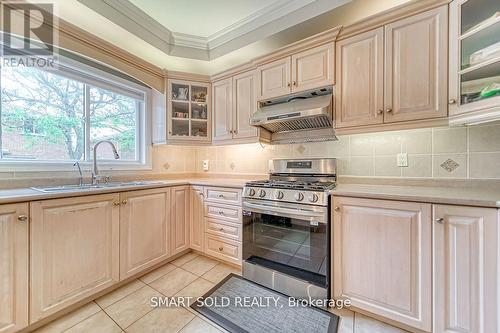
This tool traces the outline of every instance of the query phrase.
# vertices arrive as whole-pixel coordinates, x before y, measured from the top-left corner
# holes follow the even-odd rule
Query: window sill
[[[12,161],[2,160],[0,163],[0,172],[49,172],[53,171],[64,172],[78,172],[76,167],[73,166],[74,162],[66,161]],[[125,162],[115,163],[103,161],[98,163],[98,167],[100,171],[123,171],[146,170],[152,170],[152,166],[150,163],[130,162]],[[93,162],[79,162],[83,172],[91,172],[93,167]]]

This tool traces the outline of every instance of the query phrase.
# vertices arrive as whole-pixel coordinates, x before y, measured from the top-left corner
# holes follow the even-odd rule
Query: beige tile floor
[[[128,332],[149,333],[159,332],[164,333],[216,333],[225,332],[221,327],[201,316],[189,307],[155,308],[150,307],[150,298],[154,296],[201,296],[230,273],[241,274],[239,270],[233,267],[206,257],[191,252],[125,285],[38,329],[35,333],[58,333],[62,332],[77,333],[97,332],[102,333]],[[348,310],[335,310],[341,319],[338,333],[401,333],[406,332]]]

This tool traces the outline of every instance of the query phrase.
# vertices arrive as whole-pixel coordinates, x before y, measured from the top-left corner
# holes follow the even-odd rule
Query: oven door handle
[[[297,208],[287,208],[272,206],[272,207],[264,205],[255,204],[244,202],[243,207],[244,210],[248,210],[252,212],[261,213],[269,215],[289,217],[291,218],[298,217],[304,217],[313,220],[317,220],[321,223],[326,223],[327,212],[323,211],[317,211],[309,209]]]

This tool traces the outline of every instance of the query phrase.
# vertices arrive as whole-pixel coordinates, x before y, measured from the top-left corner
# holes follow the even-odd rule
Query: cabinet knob
[[[218,197],[220,198],[224,198],[224,195],[223,194],[219,194]]]
[[[218,215],[224,215],[224,212],[222,211],[217,212],[220,214]]]
[[[340,206],[339,208],[338,206],[334,208],[334,211],[339,212],[340,210]]]
[[[393,110],[391,108],[387,108],[386,111],[386,113],[391,113]]]
[[[113,202],[113,205],[115,206],[119,206],[122,204],[119,202]]]
[[[292,83],[295,87],[296,85],[296,81],[293,81]]]
[[[224,228],[219,228],[219,231],[224,231]]]
[[[291,85],[290,81],[288,84],[287,82],[287,87],[290,87]]]
[[[126,205],[128,201],[127,200],[123,200],[122,203],[124,205]]]
[[[437,218],[435,221],[440,224],[443,224],[444,222],[444,218]]]
[[[449,99],[449,104],[451,105],[456,103],[456,99]]]
[[[377,114],[380,114],[378,115],[383,114],[383,109],[379,109],[377,112]]]
[[[17,219],[18,219],[18,221],[22,222],[26,222],[28,219],[29,218],[25,215],[19,215]]]
[[[219,251],[223,251],[223,247],[219,247],[218,249]]]

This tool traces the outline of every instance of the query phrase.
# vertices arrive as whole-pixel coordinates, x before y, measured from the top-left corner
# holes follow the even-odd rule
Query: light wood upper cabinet
[[[333,253],[333,268],[332,281],[334,298],[349,298],[352,302],[352,306],[379,316],[425,331],[431,332],[432,291],[431,283],[431,205],[415,203],[339,197],[333,197],[333,231],[332,235]]]
[[[0,332],[5,333],[16,332],[28,325],[28,250],[29,246],[28,241],[28,203],[16,204],[0,205],[0,300]]]
[[[190,247],[195,250],[203,251],[204,231],[204,198],[203,187],[197,186],[192,186],[190,190],[191,203],[190,206]]]
[[[334,68],[335,50],[333,43],[328,43],[292,55],[257,67],[257,88],[258,86],[257,100],[262,100],[289,94],[293,92],[298,92],[335,84]]]
[[[286,57],[258,67],[257,70],[258,96],[259,100],[289,94],[291,91],[291,57]]]
[[[478,333],[499,332],[500,328],[499,307],[499,273],[500,243],[499,213],[497,209],[492,209],[439,205],[434,207],[434,265],[435,317],[434,332],[447,333]]]
[[[119,279],[119,194],[104,194],[100,195],[31,202],[31,274],[30,297],[31,301],[30,322],[35,322],[102,290],[116,283]]]
[[[385,100],[386,107],[385,122],[395,122],[443,117],[447,117],[447,95],[448,87],[447,83],[448,51],[448,9],[446,5],[387,25],[385,29],[386,56],[385,61]]]
[[[257,104],[255,96],[255,71],[250,71],[237,75],[233,77],[233,114],[232,118],[233,122],[233,139],[239,139],[255,137],[259,134],[257,128],[250,125],[250,117],[256,110]]]
[[[233,106],[232,97],[233,92],[232,83],[232,79],[230,78],[212,83],[213,107],[213,141],[216,141],[232,139],[232,131],[233,121],[232,116],[233,112],[232,110]]]
[[[337,52],[337,76],[336,99],[336,126],[339,128],[378,124],[383,123],[384,93],[384,75],[383,71],[384,53],[384,27],[340,41],[336,44]]]
[[[190,239],[189,230],[190,209],[189,186],[177,186],[171,188],[171,220],[169,224],[170,225],[171,241],[171,254],[174,255],[189,248]]]
[[[120,194],[120,279],[122,280],[146,269],[166,259],[170,253],[169,245],[170,201],[170,188],[162,188],[149,190],[125,192]]]
[[[295,54],[291,56],[292,74],[292,92],[297,92],[335,84],[334,71],[334,53],[335,51],[333,43],[329,43],[324,45]]]

